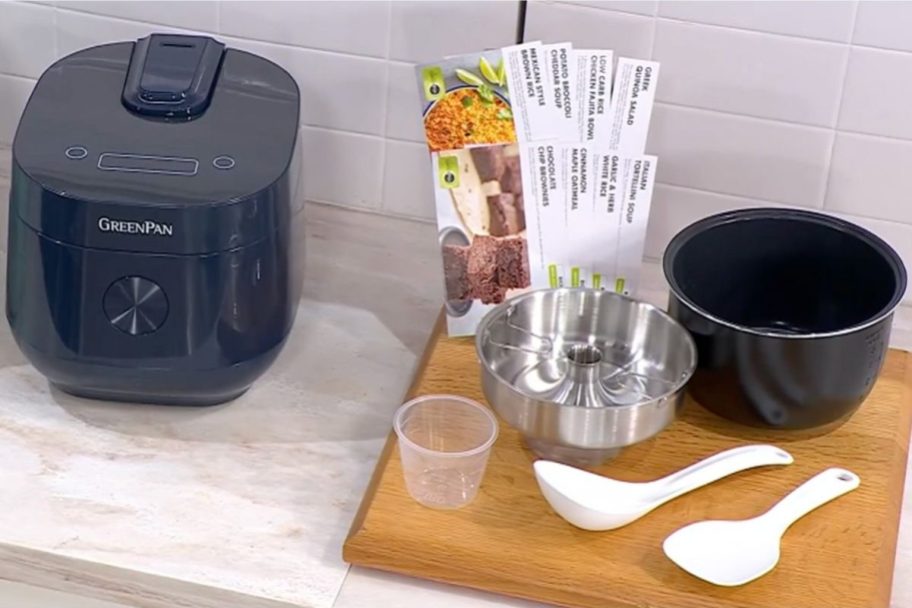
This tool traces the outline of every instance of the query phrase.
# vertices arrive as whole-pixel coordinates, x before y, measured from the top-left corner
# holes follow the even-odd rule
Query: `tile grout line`
[[[835,110],[835,116],[834,125],[832,131],[832,137],[825,166],[825,180],[822,194],[821,209],[827,209],[827,201],[829,194],[832,175],[832,167],[836,144],[840,133],[839,126],[842,106],[846,95],[846,84],[851,57],[853,48],[852,43],[855,33],[859,8],[859,2],[856,0],[853,6],[852,25],[849,34],[849,40],[846,46],[845,57],[845,62],[843,67],[841,83],[839,88],[840,94],[838,102]]]
[[[561,6],[597,10],[614,12],[629,15],[645,17],[655,17],[658,12],[658,0],[654,9],[649,14],[613,7],[606,7],[604,8],[595,6],[578,4],[578,3],[567,0],[555,0],[554,5]]]
[[[735,25],[727,25],[667,16],[659,14],[659,7],[657,2],[656,8],[652,14],[647,14],[606,7],[598,7],[586,5],[581,5],[569,2],[558,2],[554,5],[575,10],[606,13],[613,13],[633,17],[661,20],[689,25],[693,25],[719,29],[732,30],[754,34],[763,35],[828,44],[846,44],[850,41],[838,40],[795,34],[776,32],[767,30],[753,29]]]
[[[384,94],[382,116],[382,124],[381,167],[378,209],[386,212],[385,188],[387,180],[387,172],[389,160],[388,147],[389,139],[387,135],[390,106],[389,100],[390,94],[390,64],[389,59],[391,51],[393,8],[392,0],[387,0],[387,21],[385,47],[384,88]]]
[[[383,210],[375,208],[354,205],[349,203],[343,203],[335,201],[331,201],[315,198],[305,198],[305,202],[330,206],[355,212],[384,217],[393,219],[410,221],[433,226],[435,223],[435,219],[393,211]]]
[[[820,38],[797,34],[792,34],[747,28],[742,26],[724,25],[699,21],[693,21],[685,19],[666,16],[656,16],[657,19],[675,23],[716,29],[731,30],[736,32],[752,34],[760,36],[766,36],[796,40],[828,45],[844,45],[849,43],[846,41]]]
[[[330,49],[302,46],[251,36],[234,34],[221,31],[221,20],[219,15],[218,32],[210,29],[201,29],[137,19],[130,19],[73,8],[57,6],[55,10],[101,19],[106,19],[121,22],[149,26],[170,28],[187,32],[201,32],[218,34],[223,36],[271,45],[312,52],[338,55],[353,58],[377,61],[384,61],[384,58],[374,55]]]
[[[850,129],[811,124],[785,119],[764,117],[718,109],[701,107],[657,99],[654,104],[675,108],[721,115],[771,123],[801,127],[814,130],[837,131],[842,134],[846,134],[876,139],[880,139],[902,143],[912,144],[912,138],[907,138]]]
[[[53,38],[55,62],[60,56],[59,27],[59,21],[58,17],[59,13],[56,6],[52,6],[53,24]]]
[[[16,80],[22,80],[27,81],[33,85],[37,82],[37,78],[29,76],[26,76],[4,72],[0,72],[0,77],[8,78]]]
[[[660,181],[656,181],[656,186],[673,190],[677,190],[737,199],[760,206],[771,205],[821,211],[862,219],[890,224],[901,227],[912,229],[912,224],[896,220],[857,213],[829,210],[812,206],[774,201],[756,197],[688,186]]]
[[[815,42],[837,45],[844,45],[850,42],[760,30],[728,25],[722,25],[697,21],[691,21],[660,15],[656,13],[650,15],[615,9],[591,7],[562,2],[558,2],[553,6],[620,14],[625,16],[638,17],[713,28]],[[217,31],[211,32],[231,37],[274,45],[322,53],[336,54],[348,57],[381,61],[385,58],[374,55],[337,50],[303,46],[255,37],[245,36],[222,32],[220,23]],[[129,19],[73,8],[57,6],[57,10],[99,18],[144,25],[167,27],[191,31],[190,28],[143,20]],[[867,49],[885,52],[912,55],[912,50],[898,49],[866,44],[851,43],[854,48]],[[401,64],[414,65],[413,61],[389,58],[388,61]],[[210,30],[200,29],[195,31],[205,32]]]
[[[655,101],[656,105],[693,111],[745,119],[767,123],[774,123],[806,128],[813,130],[830,130],[831,127],[803,123],[775,118],[762,117],[716,109],[704,108],[666,101]],[[301,125],[320,129],[337,131],[366,137],[381,138],[386,137],[393,140],[420,144],[424,142],[420,141],[380,134],[358,131],[341,127],[328,127],[315,124],[303,124]],[[912,143],[912,139],[905,139],[853,131],[843,130],[843,132],[872,137],[880,137]]]
[[[400,137],[392,136],[385,136],[381,134],[369,133],[348,129],[341,127],[329,127],[317,124],[303,122],[299,125],[303,128],[309,128],[322,131],[335,132],[346,135],[350,135],[369,139],[384,140],[388,140],[398,142],[422,145],[424,142],[417,140],[412,140]]]
[[[841,134],[845,134],[867,138],[884,140],[904,144],[912,144],[912,138],[906,138],[851,129],[836,129],[822,125],[818,125],[778,118],[764,117],[718,109],[701,107],[657,99],[656,106],[663,106],[691,111],[745,119],[753,121],[798,127],[814,130],[837,131]],[[301,126],[326,131],[332,131],[372,139],[388,140],[405,143],[421,145],[422,141],[415,139],[411,139],[380,133],[373,133],[340,127],[301,122]],[[0,77],[27,81],[33,85],[37,82],[37,78],[6,72],[0,72]]]
[[[780,201],[748,196],[735,193],[683,185],[656,180],[656,186],[660,186],[669,187],[721,196],[743,199],[752,202],[756,202],[765,205],[788,206],[816,210],[820,210],[823,208],[809,205],[803,205],[790,202]]]
[[[669,101],[656,99],[655,104],[675,108],[682,108],[687,110],[717,114],[725,116],[738,117],[761,122],[782,124],[800,127],[815,130],[821,130],[828,131],[834,128],[826,125],[805,123],[789,119],[765,117],[719,109],[702,107]]]
[[[648,59],[654,61],[654,56],[656,44],[658,25],[659,20],[658,17],[658,0],[656,3],[655,13],[651,19],[652,22],[651,27],[651,36],[649,56]]]
[[[572,10],[578,10],[582,12],[589,12],[591,15],[593,12],[606,13],[616,13],[624,16],[639,17],[645,19],[656,18],[658,13],[658,2],[656,8],[649,14],[609,7],[604,7],[579,4],[572,2],[566,2],[558,0],[557,2],[547,2],[552,6],[559,8],[568,8]]]

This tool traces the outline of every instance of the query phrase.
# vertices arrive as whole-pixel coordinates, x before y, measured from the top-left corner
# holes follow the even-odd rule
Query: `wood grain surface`
[[[405,491],[396,440],[391,435],[344,547],[344,559],[354,564],[566,606],[592,608],[626,607],[699,608],[717,607],[796,608],[887,608],[889,600],[912,414],[912,354],[891,350],[872,394],[856,414],[845,423],[826,432],[765,430],[736,426],[704,410],[689,398],[682,416],[658,437],[625,450],[620,456],[595,471],[631,482],[661,477],[716,452],[747,443],[776,443],[796,457],[794,465],[750,470],[698,490],[665,505],[626,528],[607,532],[589,532],[576,529],[553,513],[538,491],[531,465],[535,457],[524,446],[518,433],[503,423],[477,500],[458,511],[435,511],[416,504]],[[667,536],[684,525],[707,518],[743,519],[763,512],[801,482],[830,465],[854,470],[862,479],[860,488],[799,520],[783,537],[781,562],[773,572],[754,582],[738,588],[718,588],[686,574],[664,556],[661,546]],[[484,402],[479,380],[479,368],[471,339],[446,339],[439,321],[409,395],[452,392]]]

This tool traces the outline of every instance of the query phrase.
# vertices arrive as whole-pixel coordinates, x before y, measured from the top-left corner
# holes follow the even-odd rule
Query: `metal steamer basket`
[[[652,437],[671,423],[682,405],[684,389],[696,366],[696,348],[690,334],[678,323],[659,308],[614,293],[588,289],[555,289],[530,292],[499,305],[482,320],[476,335],[476,350],[481,363],[483,393],[498,414],[521,432],[532,451],[544,458],[581,465],[595,465],[617,454],[620,449]]]

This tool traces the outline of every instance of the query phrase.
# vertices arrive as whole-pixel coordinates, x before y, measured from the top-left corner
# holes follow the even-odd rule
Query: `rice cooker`
[[[90,398],[166,404],[203,405],[224,402],[242,394],[273,362],[286,340],[294,319],[300,284],[299,259],[301,203],[297,195],[299,90],[291,75],[272,62],[206,37],[155,34],[137,41],[108,44],[79,51],[56,62],[41,76],[24,110],[13,143],[7,274],[7,318],[19,347],[31,363],[62,391]]]

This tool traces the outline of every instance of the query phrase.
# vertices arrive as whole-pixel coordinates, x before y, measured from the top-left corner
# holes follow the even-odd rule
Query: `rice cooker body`
[[[41,77],[23,113],[13,146],[7,275],[7,317],[18,345],[32,364],[60,389],[80,396],[134,402],[198,405],[220,403],[240,395],[268,368],[283,346],[293,323],[300,286],[301,206],[297,199],[299,90],[287,72],[261,57],[225,48],[207,37],[153,36],[139,41],[94,47],[60,60]]]

